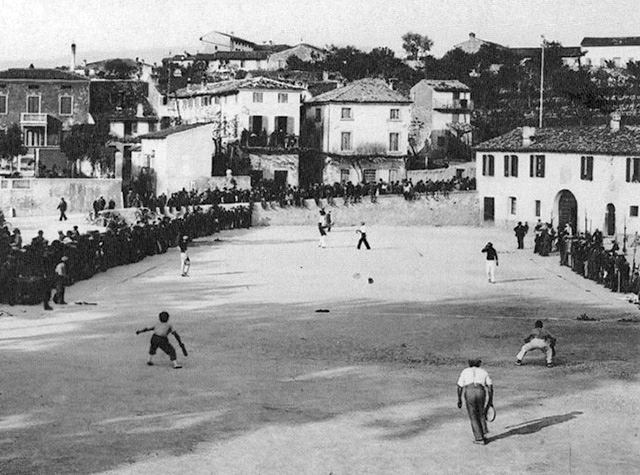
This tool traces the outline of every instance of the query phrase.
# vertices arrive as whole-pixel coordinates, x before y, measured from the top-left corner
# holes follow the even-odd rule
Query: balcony
[[[47,126],[47,114],[37,113],[21,113],[21,117],[20,121],[21,125],[30,125]]]
[[[453,99],[444,101],[442,100],[437,100],[433,102],[433,109],[439,110],[454,111],[465,111],[473,109],[473,101],[469,100],[461,99]]]

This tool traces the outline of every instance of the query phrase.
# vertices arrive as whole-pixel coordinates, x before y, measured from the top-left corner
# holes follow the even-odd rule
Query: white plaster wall
[[[346,154],[341,149],[342,132],[351,132],[352,147],[355,151],[360,146],[367,144],[381,144],[389,155],[402,155],[407,153],[408,141],[408,129],[411,118],[409,104],[345,104],[331,103],[322,107],[325,143],[322,151],[330,153]],[[399,133],[399,143],[398,152],[389,152],[389,134],[393,132]],[[342,107],[350,107],[352,111],[352,119],[341,119]],[[400,109],[400,120],[390,120],[390,109]]]
[[[12,216],[9,212],[13,207],[17,216],[54,216],[58,213],[57,208],[60,198],[64,197],[68,204],[67,214],[74,213],[87,213],[91,211],[93,201],[102,195],[108,201],[113,198],[117,207],[122,207],[122,179],[70,179],[64,178],[50,179],[38,178],[36,179],[0,179],[0,208],[4,211],[6,216]]]
[[[626,183],[626,156],[594,156],[593,171],[593,181],[580,180],[581,154],[546,154],[545,178],[529,177],[529,153],[516,154],[519,158],[518,177],[504,177],[504,153],[493,153],[495,160],[495,177],[482,176],[482,152],[476,152],[476,170],[477,186],[481,208],[485,197],[492,195],[495,199],[495,222],[499,225],[510,225],[521,221],[536,222],[538,218],[535,214],[535,200],[541,200],[541,220],[547,222],[552,219],[555,226],[559,220],[556,199],[559,192],[568,189],[576,198],[578,210],[578,231],[584,231],[586,217],[588,230],[604,229],[606,208],[609,203],[614,204],[616,211],[616,232],[622,234],[625,221],[627,225],[627,233],[640,232],[640,217],[629,217],[630,206],[640,206],[640,183]],[[515,197],[517,201],[516,215],[509,214],[509,197]]]
[[[596,67],[600,67],[603,59],[608,60],[613,60],[613,58],[621,58],[621,66],[625,67],[629,60],[640,61],[640,46],[613,46],[611,47],[592,47],[584,48],[585,54],[583,60],[583,64],[588,64],[587,61],[591,59],[591,66]]]

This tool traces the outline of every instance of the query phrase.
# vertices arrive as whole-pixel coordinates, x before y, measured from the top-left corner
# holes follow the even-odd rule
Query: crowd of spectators
[[[557,246],[560,256],[561,265],[568,266],[577,274],[603,285],[614,292],[633,293],[637,295],[640,290],[640,279],[635,260],[630,264],[623,250],[621,250],[617,241],[613,241],[610,248],[606,249],[602,233],[598,230],[592,233],[586,232],[574,236],[569,225],[563,231],[559,233]]]
[[[88,278],[99,272],[103,272],[112,267],[138,262],[147,256],[164,253],[170,248],[176,246],[181,236],[188,236],[189,240],[210,235],[224,229],[247,228],[251,225],[251,206],[239,206],[228,210],[218,206],[204,207],[196,206],[176,218],[159,216],[141,209],[137,223],[128,225],[116,212],[101,212],[108,228],[103,232],[93,231],[81,234],[77,226],[65,233],[59,231],[58,237],[50,243],[44,238],[42,231],[29,243],[24,243],[19,229],[15,228],[11,233],[7,225],[0,227],[0,303],[11,304],[35,304],[43,302],[43,295],[53,287],[55,267],[65,255],[68,268],[68,284]]]
[[[337,182],[332,185],[314,184],[308,187],[298,187],[280,183],[273,180],[261,180],[249,189],[240,189],[235,186],[202,190],[183,190],[173,193],[169,196],[163,193],[158,196],[151,194],[140,195],[131,190],[125,195],[125,207],[139,207],[143,206],[153,209],[177,208],[198,205],[213,205],[233,203],[261,203],[266,207],[266,203],[277,203],[282,207],[290,206],[305,207],[305,200],[313,199],[320,206],[320,200],[326,200],[329,205],[335,205],[335,197],[343,198],[346,205],[362,202],[365,197],[375,203],[380,195],[402,195],[407,200],[416,200],[422,197],[429,198],[447,197],[451,191],[467,191],[475,189],[475,178],[455,177],[447,180],[420,180],[414,184],[411,179],[388,183],[383,181],[355,184],[350,181]]]

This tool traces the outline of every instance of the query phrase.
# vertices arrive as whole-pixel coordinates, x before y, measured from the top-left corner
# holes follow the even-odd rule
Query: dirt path
[[[633,473],[638,452],[638,323],[619,323],[620,318],[638,318],[638,310],[624,299],[557,266],[557,259],[534,257],[530,250],[517,251],[511,233],[479,228],[370,228],[371,251],[355,251],[355,228],[337,228],[329,235],[329,249],[319,249],[314,228],[292,227],[229,232],[199,242],[192,249],[191,277],[180,278],[178,250],[102,274],[68,289],[69,300],[91,302],[97,305],[72,305],[47,313],[32,307],[0,307],[0,352],[3,362],[0,414],[0,472],[9,474],[90,473],[290,474],[549,473]],[[466,414],[455,407],[455,381],[470,356],[480,356],[495,382],[498,419],[492,425],[492,443],[483,447],[474,446]],[[159,310],[167,309],[191,352],[181,370],[172,370],[166,357],[159,355],[155,368],[144,365],[149,333],[137,337],[134,330],[153,323]],[[536,318],[543,318],[560,342],[556,369],[545,368],[540,354],[529,355],[521,368],[512,365],[522,338]],[[489,239],[501,253],[497,285],[486,284],[480,249]],[[574,320],[583,312],[599,320],[590,323]]]

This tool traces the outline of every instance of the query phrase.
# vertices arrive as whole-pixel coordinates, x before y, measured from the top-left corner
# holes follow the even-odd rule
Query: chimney
[[[535,127],[527,126],[523,126],[522,129],[522,146],[525,147],[531,146],[535,138],[536,129]]]
[[[469,38],[470,40],[474,40],[476,36],[475,33],[471,32],[470,34],[469,32]]]
[[[610,132],[615,133],[619,131],[621,126],[621,114],[618,112],[612,112],[610,116]]]
[[[76,67],[76,45],[77,44],[73,43],[71,45],[71,58],[70,71],[73,72],[75,71]]]

